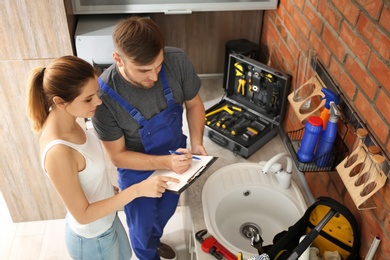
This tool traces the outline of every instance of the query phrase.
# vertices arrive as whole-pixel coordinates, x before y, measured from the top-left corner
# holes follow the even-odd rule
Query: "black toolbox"
[[[288,96],[291,83],[291,76],[282,72],[278,71],[250,58],[236,54],[230,54],[229,58],[226,83],[225,92],[220,101],[206,111],[205,128],[205,133],[211,140],[238,155],[247,158],[274,137],[278,132],[285,114]]]

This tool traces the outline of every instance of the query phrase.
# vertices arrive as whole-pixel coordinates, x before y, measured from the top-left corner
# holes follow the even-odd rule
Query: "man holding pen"
[[[113,56],[115,63],[106,70],[99,78],[100,89],[99,96],[104,102],[97,110],[92,120],[96,131],[114,165],[118,167],[119,185],[122,189],[148,178],[153,171],[159,169],[170,169],[180,174],[188,169],[192,161],[192,154],[207,155],[203,142],[205,110],[198,93],[201,82],[188,58],[182,50],[164,46],[164,39],[157,25],[151,20],[147,18],[132,17],[118,23],[113,34],[115,50]],[[158,199],[144,198],[139,198],[125,206],[125,210],[131,243],[136,256],[141,260],[168,259],[177,259],[173,250],[168,246],[160,242],[164,227],[175,211],[180,196],[172,193],[164,193],[163,197]],[[187,137],[182,133],[182,125],[183,103],[186,108],[190,136],[191,150],[185,149]]]

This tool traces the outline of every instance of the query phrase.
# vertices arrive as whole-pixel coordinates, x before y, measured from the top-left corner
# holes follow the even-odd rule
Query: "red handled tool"
[[[201,243],[202,250],[207,253],[211,254],[218,259],[223,259],[223,256],[224,257],[229,260],[237,260],[237,256],[234,255],[230,252],[224,247],[212,236],[205,237],[206,233],[207,235],[207,231],[208,230],[204,229],[199,231],[195,234],[197,240]]]

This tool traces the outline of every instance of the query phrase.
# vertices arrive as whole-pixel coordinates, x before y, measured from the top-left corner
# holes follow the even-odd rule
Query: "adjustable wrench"
[[[230,252],[218,242],[215,238],[211,236],[205,237],[206,233],[207,235],[207,231],[208,230],[204,229],[199,231],[195,234],[196,238],[201,244],[202,249],[204,252],[212,254],[215,258],[219,259],[223,259],[223,257],[224,257],[229,260],[237,260],[237,256],[234,255]]]

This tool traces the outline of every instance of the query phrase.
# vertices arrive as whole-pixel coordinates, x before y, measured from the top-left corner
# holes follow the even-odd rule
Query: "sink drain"
[[[261,237],[262,233],[261,229],[257,224],[253,223],[244,223],[240,228],[240,232],[243,237],[249,239],[253,237],[254,235],[259,234]]]

